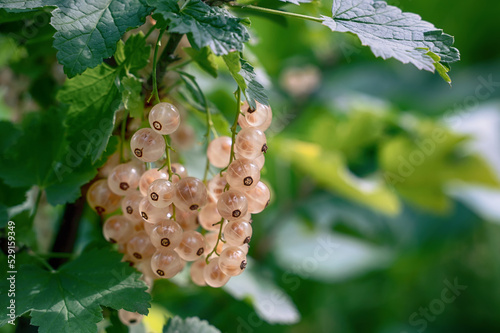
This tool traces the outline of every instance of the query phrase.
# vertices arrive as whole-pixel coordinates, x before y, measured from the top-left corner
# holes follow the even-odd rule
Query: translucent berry
[[[229,163],[230,158],[232,141],[230,137],[226,136],[222,136],[215,139],[210,142],[207,148],[207,156],[210,163],[214,166],[218,168],[222,168],[226,167]]]
[[[127,326],[130,326],[138,324],[142,321],[143,317],[144,316],[140,314],[135,312],[130,312],[123,309],[119,309],[118,314],[119,318],[122,323]]]
[[[265,160],[265,155],[263,154],[257,157],[258,158],[253,159],[253,162],[258,166],[259,170],[262,170],[263,166],[264,168]],[[245,157],[242,157],[237,151],[235,154],[235,158],[238,159],[242,159]]]
[[[148,189],[147,197],[150,203],[154,206],[158,208],[164,208],[169,206],[173,201],[175,194],[175,189],[174,184],[166,179],[157,179],[151,183]]]
[[[153,271],[157,277],[166,279],[171,278],[178,274],[184,267],[184,263],[177,253],[172,249],[158,249],[153,255],[151,259],[151,267]]]
[[[204,254],[206,250],[206,246],[205,239],[199,232],[191,230],[184,232],[182,236],[182,240],[179,245],[176,249],[176,251],[183,260],[188,261],[193,261],[199,258]]]
[[[139,231],[128,241],[127,246],[127,253],[137,261],[141,261],[150,256],[154,253],[155,247],[150,243],[150,238],[145,231]]]
[[[176,183],[175,190],[176,188],[175,195],[174,204],[182,210],[189,211],[195,211],[202,207],[206,204],[207,200],[207,191],[205,186],[201,180],[193,177],[187,177],[183,178]]]
[[[120,163],[120,156],[119,151],[117,151],[110,156],[109,156],[107,160],[103,166],[98,170],[98,177],[102,178],[106,178],[110,175],[112,170]]]
[[[246,214],[248,209],[248,205],[246,196],[241,192],[237,190],[231,189],[222,194],[219,199],[217,203],[217,209],[220,215],[225,219],[231,221],[240,218]]]
[[[107,241],[114,243],[124,243],[130,238],[134,231],[133,226],[123,215],[114,215],[106,220],[103,226],[103,234]]]
[[[259,181],[256,187],[246,192],[245,192],[248,202],[248,211],[253,214],[260,213],[266,208],[270,201],[270,191],[268,187],[263,182]]]
[[[245,221],[230,221],[224,228],[224,238],[227,244],[235,246],[240,246],[244,244],[248,244],[250,242],[252,234],[252,227],[250,223]]]
[[[198,216],[197,212],[190,212],[186,211],[178,210],[176,212],[176,217],[177,221],[181,227],[185,230],[195,230],[199,227]]]
[[[121,197],[111,191],[107,183],[107,179],[101,179],[93,183],[88,190],[87,195],[87,201],[90,207],[94,210],[100,215],[107,214],[114,212],[120,205]]]
[[[209,203],[201,209],[198,215],[198,221],[201,226],[206,230],[211,231],[219,230],[219,225],[213,225],[217,223],[221,220],[221,216],[217,209],[217,203]]]
[[[162,220],[167,218],[167,216],[170,211],[168,208],[159,208],[155,207],[151,204],[147,198],[143,198],[140,203],[139,206],[139,210],[142,218],[145,222],[152,223],[156,223]]]
[[[132,152],[136,158],[144,162],[152,162],[156,161],[161,158],[165,150],[166,146],[164,137],[153,130],[149,128],[144,128],[137,131],[132,137],[130,143]]]
[[[213,258],[209,263],[204,269],[204,277],[206,284],[214,288],[218,288],[223,286],[229,281],[230,277],[221,271],[219,264],[219,258]]]
[[[190,276],[193,283],[199,286],[205,286],[206,284],[204,277],[204,269],[207,265],[205,259],[201,258],[192,263],[192,264],[190,268]]]
[[[221,271],[225,274],[229,276],[236,276],[242,273],[246,267],[247,263],[246,259],[246,255],[243,250],[236,246],[232,246],[224,249],[220,255],[219,260],[219,267]]]
[[[163,102],[162,103],[156,104],[151,110],[149,114],[149,121],[151,128],[161,135],[167,135],[172,133],[176,131],[179,126],[181,121],[179,112],[175,106],[169,103]]]
[[[246,121],[247,125],[251,127],[257,127],[263,125],[266,121],[268,117],[268,110],[269,106],[266,106],[256,101],[256,107],[253,109],[249,106],[247,100],[242,104],[241,109],[242,115]]]
[[[260,180],[260,171],[257,165],[253,161],[246,159],[239,159],[232,162],[228,168],[225,178],[232,188],[238,190],[247,191],[255,187]]]
[[[108,185],[111,191],[116,194],[124,196],[133,191],[138,187],[141,174],[141,170],[131,163],[127,163],[123,164],[120,164],[115,167],[110,174],[108,178]]]
[[[151,242],[156,248],[174,249],[181,243],[183,235],[183,231],[180,225],[176,222],[172,220],[163,220],[157,223],[156,223],[150,234]]]
[[[151,233],[154,228],[155,228],[156,224],[150,223],[147,222],[141,219],[141,223],[144,231],[151,237]]]
[[[125,196],[122,200],[121,205],[122,213],[127,219],[135,224],[143,221],[140,214],[139,207],[140,201],[144,198],[139,191],[133,191]]]
[[[248,127],[243,129],[239,131],[236,137],[235,144],[235,149],[241,157],[246,158],[252,160],[258,157],[267,151],[266,137],[263,132],[257,129],[252,127]]]
[[[175,183],[179,181],[180,179],[185,178],[189,175],[188,174],[187,170],[182,164],[178,163],[174,163],[171,165],[171,169],[173,174],[172,178],[172,182]]]
[[[139,187],[140,191],[143,196],[147,196],[147,192],[152,182],[158,179],[167,179],[168,181],[169,176],[167,170],[164,168],[160,170],[157,169],[159,168],[152,168],[152,169],[145,171],[142,175],[139,182]]]
[[[176,147],[176,149],[183,150],[187,150],[191,148],[194,144],[196,139],[196,134],[192,126],[184,124],[181,124],[175,132],[170,135],[172,146]]]
[[[244,128],[253,127],[260,130],[264,132],[265,131],[269,128],[272,122],[272,112],[271,108],[267,106],[263,108],[267,115],[265,121],[260,125],[256,125],[254,126],[249,123],[249,121],[251,122],[255,121],[259,122],[259,119],[254,119],[251,117],[247,118],[243,114],[239,116],[238,122],[241,128]],[[258,102],[257,105],[259,105]]]
[[[207,184],[207,189],[210,195],[216,200],[217,200],[224,191],[225,186],[226,188],[227,182],[225,177],[225,173],[224,172],[222,177],[219,173],[211,179]]]

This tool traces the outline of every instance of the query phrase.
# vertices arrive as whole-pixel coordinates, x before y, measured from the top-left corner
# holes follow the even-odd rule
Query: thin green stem
[[[231,147],[230,160],[229,165],[234,159],[234,148],[237,128],[239,116],[241,112],[241,89],[239,86],[236,93],[236,100],[237,98],[235,117],[232,127],[231,126],[232,140]]]
[[[30,250],[29,249],[28,253],[30,256],[36,259],[46,268],[51,272],[54,273],[55,271],[53,267],[48,264],[48,262],[36,253]]]
[[[120,159],[120,163],[124,163],[123,150],[123,148],[125,140],[126,127],[128,116],[128,111],[129,110],[125,109],[123,116],[121,127],[120,142],[119,149],[120,149],[119,153]]]
[[[35,200],[36,200],[34,204],[33,210],[31,215],[31,219],[32,223],[33,223],[37,214],[41,199],[42,193],[43,193],[42,189],[39,188],[38,191],[37,196]]]
[[[287,17],[291,17],[306,20],[322,23],[324,20],[320,18],[305,15],[294,13],[277,10],[268,8],[260,7],[252,5],[243,5],[235,3],[233,3],[229,5],[234,8],[239,8],[248,10],[253,11],[261,12],[278,15]]]
[[[218,245],[221,240],[222,236],[222,232],[224,224],[224,220],[223,218],[217,223],[213,225],[215,225],[219,224],[220,225],[219,230],[218,237],[215,245],[213,249],[206,257],[206,262],[208,265],[209,261],[209,257],[213,254],[215,253],[217,256],[221,256],[220,255],[217,251],[217,249]]]
[[[156,26],[156,24],[152,26],[145,35],[145,39],[146,38],[155,30]]]
[[[173,66],[169,68],[166,68],[171,71],[175,71],[187,65],[193,61],[194,60],[190,59],[188,60]]]
[[[158,92],[157,81],[157,60],[159,47],[161,43],[161,39],[165,31],[164,29],[160,31],[155,47],[153,59],[153,71],[152,75],[153,85],[153,89],[152,94],[148,100],[148,102],[150,101],[153,94],[157,103],[160,103],[160,100]]]

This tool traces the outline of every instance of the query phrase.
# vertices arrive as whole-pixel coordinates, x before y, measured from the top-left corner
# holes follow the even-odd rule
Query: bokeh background
[[[165,315],[199,316],[225,332],[291,332],[387,333],[500,332],[500,121],[500,27],[497,23],[500,3],[482,0],[473,3],[450,0],[399,0],[389,2],[419,15],[455,37],[463,60],[451,66],[452,87],[439,77],[392,60],[377,59],[351,35],[334,33],[317,23],[239,12],[252,18],[252,42],[245,55],[257,68],[260,80],[268,90],[274,113],[274,123],[268,134],[270,147],[262,177],[273,189],[272,202],[264,212],[254,216],[250,263],[247,271],[222,289],[198,288],[181,277],[172,282],[162,281],[155,285],[153,314],[145,321],[147,327],[134,328],[135,332],[156,330]],[[4,119],[16,118],[20,109],[43,107],[52,102],[58,82],[50,36],[51,28],[43,25],[23,50],[1,51],[0,66],[11,68],[9,73],[18,83],[1,88],[0,116]],[[201,75],[201,85],[212,103],[229,118],[233,109],[234,84],[226,73],[216,80]],[[265,0],[261,4],[307,14],[328,15],[332,1],[296,6]],[[100,236],[93,213],[88,210],[81,227],[80,245]],[[202,145],[178,157],[196,174]],[[45,71],[39,61],[47,61]],[[189,71],[199,74],[194,65]],[[58,214],[48,210],[45,215]]]

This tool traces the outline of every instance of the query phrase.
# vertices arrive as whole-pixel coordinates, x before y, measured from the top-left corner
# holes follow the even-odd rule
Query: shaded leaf
[[[210,325],[207,321],[198,319],[197,317],[191,317],[184,319],[177,316],[170,319],[163,329],[163,333],[190,333],[194,332],[201,333],[221,333],[218,329]]]
[[[204,47],[203,49],[197,50],[193,48],[182,48],[191,58],[194,61],[206,72],[215,78],[217,77],[218,66],[216,62],[216,58],[209,47]]]

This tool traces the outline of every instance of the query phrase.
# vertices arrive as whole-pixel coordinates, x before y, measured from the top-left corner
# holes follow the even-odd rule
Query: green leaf
[[[0,228],[4,227],[8,221],[10,217],[8,214],[7,209],[11,207],[16,206],[23,203],[26,199],[26,193],[29,189],[29,187],[12,188],[6,184],[0,179]]]
[[[82,157],[89,155],[91,156],[92,161],[96,161],[100,156],[106,147],[114,125],[114,113],[118,109],[121,98],[117,87],[115,81],[119,71],[103,64],[95,68],[87,70],[81,75],[72,79],[67,80],[64,86],[58,93],[57,98],[62,102],[70,105],[66,122],[69,133],[68,138],[74,150]]]
[[[296,5],[300,5],[302,3],[310,3],[314,1],[312,0],[279,0],[286,3],[291,3]]]
[[[142,81],[133,75],[129,75],[122,78],[120,86],[123,107],[128,111],[131,117],[140,119],[142,117],[144,109],[144,100],[142,96]]]
[[[126,72],[134,71],[141,69],[147,65],[149,61],[149,57],[152,46],[146,45],[146,39],[142,32],[138,34],[132,35],[127,39],[126,43],[120,40],[117,45],[117,50],[115,55],[115,59],[118,64],[125,68]]]
[[[314,179],[318,184],[332,191],[391,215],[397,214],[400,210],[400,203],[397,195],[384,185],[382,180],[368,180],[355,177],[348,169],[342,154],[337,151],[331,151],[322,149],[320,145],[292,139],[276,138],[268,144],[273,147],[272,152],[278,153],[278,158],[284,159],[293,163],[300,171]]]
[[[242,51],[244,43],[249,40],[249,35],[246,28],[240,23],[245,20],[233,16],[224,8],[210,6],[199,0],[195,0],[187,1],[181,10],[175,0],[148,0],[148,5],[156,8],[154,12],[153,17],[167,26],[170,33],[187,34],[189,41],[194,48],[200,49],[208,45],[216,55],[223,55],[235,50]]]
[[[191,58],[194,61],[205,71],[213,77],[216,78],[218,74],[218,66],[216,62],[216,56],[214,55],[209,47],[204,47],[199,50],[192,48],[182,48]]]
[[[232,52],[227,55],[223,56],[223,58],[231,74],[238,85],[242,90],[245,97],[252,109],[256,107],[255,101],[265,105],[269,105],[267,96],[264,88],[256,79],[256,75],[252,66],[245,60],[241,58],[239,52]]]
[[[419,69],[434,72],[436,60],[427,53],[431,52],[440,57],[441,61],[448,63],[457,62],[460,58],[459,51],[452,46],[454,42],[453,37],[436,28],[430,23],[422,20],[420,16],[410,13],[403,13],[399,8],[388,5],[385,1],[377,0],[333,0],[332,17],[322,16],[323,24],[333,31],[354,33],[358,36],[364,46],[369,46],[375,55],[384,59],[394,58],[404,63],[411,63]]]
[[[185,319],[175,316],[169,320],[167,324],[163,327],[163,333],[194,333],[192,332],[201,333],[220,333],[220,330],[210,325],[207,321],[198,319],[197,317],[190,317]]]
[[[137,27],[143,23],[150,10],[141,0],[110,0],[102,1],[80,0],[58,0],[42,1],[34,0],[30,1],[8,0],[0,4],[0,8],[15,8],[19,9],[34,8],[46,6],[57,6],[58,8],[53,11],[51,23],[57,31],[54,35],[54,41],[53,46],[58,50],[57,57],[59,61],[64,67],[64,71],[70,78],[83,72],[88,68],[93,68],[102,63],[103,59],[110,57],[115,52],[117,43],[121,37],[128,29]]]
[[[105,306],[115,309],[122,309],[147,314],[151,297],[146,292],[147,286],[139,280],[140,274],[121,260],[122,255],[108,248],[99,249],[95,248],[84,252],[75,260],[60,267],[59,271],[51,272],[34,265],[25,265],[20,267],[17,275],[16,302],[16,317],[31,311],[31,324],[39,327],[39,333],[53,333],[98,332],[96,324],[103,319],[101,306]],[[3,316],[0,320],[0,326],[4,325],[8,319]]]

